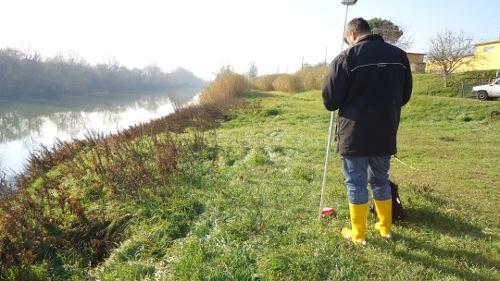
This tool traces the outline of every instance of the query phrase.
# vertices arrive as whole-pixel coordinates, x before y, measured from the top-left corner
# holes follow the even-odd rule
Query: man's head
[[[355,44],[362,38],[367,35],[371,34],[371,29],[367,21],[362,18],[354,18],[347,24],[346,29],[344,36],[345,41],[349,46],[353,46]]]

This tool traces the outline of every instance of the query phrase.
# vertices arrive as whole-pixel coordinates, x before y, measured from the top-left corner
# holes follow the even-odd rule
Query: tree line
[[[128,68],[119,64],[115,59],[107,62],[91,65],[79,57],[59,55],[44,59],[38,53],[9,48],[0,49],[0,99],[5,100],[34,99],[56,99],[62,97],[83,96],[98,93],[114,94],[135,93],[154,93],[180,90],[186,88],[197,88],[201,89],[205,82],[186,69],[180,68],[168,73],[162,71],[158,66],[152,65],[142,68]]]

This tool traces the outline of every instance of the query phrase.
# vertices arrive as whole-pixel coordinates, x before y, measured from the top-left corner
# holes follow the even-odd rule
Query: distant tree
[[[392,22],[392,21],[380,18],[371,18],[368,22],[374,34],[379,34],[385,41],[398,47],[402,49],[408,49],[412,43],[409,37],[405,36],[405,32],[404,28],[397,25]]]
[[[127,93],[157,93],[167,91],[171,92],[183,89],[201,89],[205,82],[187,70],[178,69],[171,73],[165,73],[157,65],[151,65],[141,69],[136,68],[130,69],[122,65],[115,59],[109,59],[107,62],[95,65],[91,65],[74,53],[59,54],[51,58],[43,59],[37,52],[23,51],[10,48],[0,49],[0,99],[8,99],[12,100],[19,99],[57,99],[63,96],[82,96],[94,93],[107,93],[117,95]]]
[[[475,47],[473,43],[473,38],[462,31],[455,33],[449,30],[445,30],[443,33],[439,33],[433,38],[430,41],[431,46],[427,54],[430,63],[437,65],[443,77],[444,83],[444,87],[447,87],[447,80],[450,74],[457,70],[459,67],[468,65],[478,58],[474,55]]]
[[[257,66],[255,62],[251,62],[249,65],[249,69],[247,73],[247,77],[250,79],[255,79],[258,75],[258,70]]]

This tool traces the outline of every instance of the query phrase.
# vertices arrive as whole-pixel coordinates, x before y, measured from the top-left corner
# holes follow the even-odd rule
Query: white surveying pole
[[[326,152],[326,156],[324,166],[324,170],[322,182],[320,202],[318,220],[320,220],[322,216],[323,207],[324,201],[324,195],[327,175],[328,169],[328,165],[330,156],[331,144],[332,140],[333,126],[335,118],[335,113],[333,110],[331,113],[328,134],[328,138]],[[356,4],[357,0],[342,0],[341,3],[346,6],[345,18],[342,36],[340,53],[343,51],[344,43],[344,39],[347,19],[348,11],[349,6]]]

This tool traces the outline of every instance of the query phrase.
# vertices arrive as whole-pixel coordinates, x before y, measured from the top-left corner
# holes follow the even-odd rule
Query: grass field
[[[319,91],[289,94],[275,92],[251,92],[246,97],[255,107],[234,112],[233,118],[207,134],[210,146],[217,151],[217,157],[210,160],[211,170],[205,169],[198,188],[188,189],[185,195],[196,198],[204,210],[189,225],[190,229],[186,236],[164,244],[162,234],[169,226],[153,222],[142,224],[112,255],[106,262],[93,271],[93,275],[103,280],[128,280],[150,278],[184,280],[494,280],[500,279],[499,238],[500,232],[499,207],[500,159],[500,120],[490,120],[489,113],[500,108],[500,103],[437,97],[415,96],[405,108],[399,134],[399,157],[416,169],[412,169],[392,160],[391,178],[397,182],[409,219],[395,226],[392,242],[383,240],[369,227],[367,247],[354,247],[340,238],[339,229],[348,225],[348,212],[339,157],[335,157],[330,169],[326,203],[339,209],[338,216],[320,222],[316,220],[329,114],[323,109]],[[373,225],[376,219],[371,215],[368,222]],[[160,254],[152,255],[158,248]]]
[[[475,98],[475,96],[471,93],[472,87],[492,82],[496,76],[495,71],[474,71],[470,72],[454,73],[448,78],[447,87],[443,87],[444,81],[442,77],[439,73],[417,73],[413,74],[413,79],[414,83],[413,88],[413,93],[418,94],[434,96],[456,97],[460,97],[463,95],[470,98]],[[462,94],[462,82],[464,87],[464,91]]]
[[[33,196],[51,222],[37,227],[48,241],[65,238],[64,249],[43,241],[35,263],[0,270],[0,279],[15,280],[500,280],[500,216],[498,211],[500,174],[500,119],[490,119],[490,111],[500,110],[500,103],[442,97],[415,95],[403,111],[399,134],[399,157],[413,168],[392,160],[391,178],[399,184],[401,197],[408,216],[407,220],[395,226],[391,242],[379,238],[373,227],[369,228],[366,247],[356,247],[341,239],[339,230],[349,225],[347,203],[339,157],[335,155],[330,166],[326,204],[339,210],[337,217],[317,222],[317,216],[329,114],[323,107],[319,91],[294,94],[275,92],[251,92],[244,95],[250,106],[232,110],[216,128],[201,133],[189,128],[182,133],[113,140],[106,146],[85,145],[70,161],[62,161],[41,177],[34,178],[25,196]],[[41,215],[37,209],[26,222],[32,223]],[[72,203],[57,207],[63,195]],[[19,235],[4,241],[18,242],[26,236]],[[370,214],[369,221],[371,227],[376,221]]]

